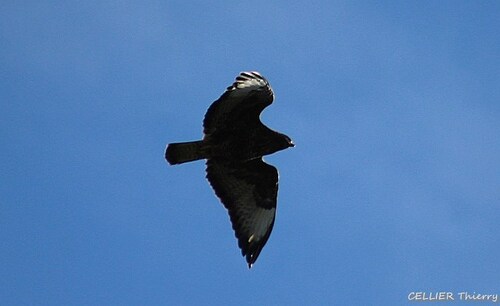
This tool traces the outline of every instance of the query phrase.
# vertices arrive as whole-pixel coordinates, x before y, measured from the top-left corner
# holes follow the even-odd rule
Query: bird
[[[261,112],[274,101],[274,93],[268,81],[258,71],[249,71],[240,73],[220,97],[210,105],[203,119],[203,136],[201,140],[168,144],[165,151],[165,157],[170,166],[198,160],[206,159],[206,177],[217,196],[227,210],[241,253],[245,258],[249,269],[253,266],[269,238],[274,225],[276,213],[279,175],[277,168],[263,161],[263,156],[295,146],[290,137],[275,131],[264,125],[260,119]]]

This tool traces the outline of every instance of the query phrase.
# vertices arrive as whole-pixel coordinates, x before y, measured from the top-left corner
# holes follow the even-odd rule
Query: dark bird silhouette
[[[242,72],[237,76],[235,81],[208,109],[203,122],[204,134],[203,140],[169,144],[166,149],[165,158],[172,165],[203,159],[207,160],[206,176],[216,194],[228,211],[239,246],[250,268],[254,264],[271,233],[274,223],[277,203],[278,181],[278,172],[276,168],[264,162],[261,157],[294,146],[290,138],[267,127],[260,121],[260,115],[264,108],[273,102],[274,94],[267,80],[257,72]]]

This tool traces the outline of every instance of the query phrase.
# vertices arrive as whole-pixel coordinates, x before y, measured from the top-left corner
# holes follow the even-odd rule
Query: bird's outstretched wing
[[[211,134],[217,130],[225,130],[236,123],[240,125],[260,123],[259,115],[263,109],[272,103],[274,96],[272,89],[266,79],[257,72],[253,71],[251,72],[242,72],[237,76],[235,81],[224,93],[219,99],[212,103],[206,113],[203,124],[205,134]],[[250,120],[253,122],[241,122],[242,116],[246,120]]]
[[[238,162],[223,160],[211,159],[207,160],[207,177],[216,194],[228,210],[231,222],[240,247],[250,268],[255,261],[266,243],[271,233],[274,224],[276,208],[278,187],[278,172],[276,168],[266,163],[261,158],[243,162]]]

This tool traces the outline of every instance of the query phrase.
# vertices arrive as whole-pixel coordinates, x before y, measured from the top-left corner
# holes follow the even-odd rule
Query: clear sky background
[[[405,2],[269,1],[2,1],[0,8],[0,180],[0,304],[5,305],[286,305],[325,304],[350,305],[403,305],[411,291],[442,291],[490,294],[500,292],[500,1],[409,1]],[[280,170],[277,222],[272,235],[254,267],[250,271],[239,251],[227,214],[206,181],[203,161],[174,167],[168,166],[163,156],[166,143],[201,139],[201,122],[207,108],[243,70],[257,70],[269,79],[276,95],[275,103],[266,109],[261,119],[270,127],[291,136],[297,146],[265,159]]]

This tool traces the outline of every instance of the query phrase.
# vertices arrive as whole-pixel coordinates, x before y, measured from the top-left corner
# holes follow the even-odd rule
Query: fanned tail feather
[[[165,153],[165,157],[169,164],[174,165],[206,158],[203,153],[202,149],[203,141],[196,141],[177,143],[172,143],[167,146]]]

